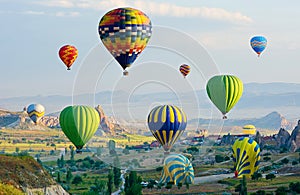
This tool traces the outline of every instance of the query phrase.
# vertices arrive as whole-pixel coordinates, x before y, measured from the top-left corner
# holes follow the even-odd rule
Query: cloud
[[[34,11],[28,10],[30,11],[26,11],[22,12],[23,14],[34,15],[44,15],[45,13],[46,12],[38,11]]]
[[[118,7],[127,7],[125,6],[135,7],[142,10],[150,15],[167,16],[185,18],[189,17],[190,18],[194,17],[220,21],[228,22],[236,24],[247,24],[253,22],[252,18],[243,14],[239,12],[233,12],[220,8],[213,8],[201,6],[202,7],[191,7],[181,6],[169,3],[162,3],[147,1],[140,1],[118,0],[93,1],[87,0],[45,0],[36,2],[37,3],[46,6],[54,7],[75,8],[103,10],[107,11],[113,8]]]
[[[59,7],[70,8],[75,7],[75,6],[74,2],[76,1],[70,0],[43,0],[39,1],[36,1],[33,3],[38,4],[50,7]]]
[[[80,15],[80,13],[78,12],[57,12],[53,15],[60,17],[76,17]]]

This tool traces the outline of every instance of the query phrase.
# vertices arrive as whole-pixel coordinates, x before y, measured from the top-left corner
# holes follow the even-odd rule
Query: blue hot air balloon
[[[253,36],[255,37],[251,38],[250,42],[252,49],[258,54],[258,58],[262,52],[263,52],[266,47],[267,43],[267,39],[265,37],[261,36]]]
[[[184,112],[179,108],[175,106],[169,105],[161,105],[163,106],[158,106],[152,109],[148,116],[148,124],[149,128],[153,135],[157,140],[163,147],[166,153],[168,153],[171,148],[178,138],[181,136],[185,129],[187,124],[187,118]]]
[[[187,157],[184,156],[180,154],[173,154],[169,155],[165,158],[161,177],[159,183],[164,184],[169,183],[167,182],[172,182],[176,185],[180,184],[178,183],[185,184],[193,184],[194,182],[194,170],[192,164]]]

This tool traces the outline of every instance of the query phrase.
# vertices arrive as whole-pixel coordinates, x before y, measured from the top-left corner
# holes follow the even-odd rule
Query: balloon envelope
[[[226,118],[226,114],[232,109],[239,100],[242,95],[243,91],[243,84],[241,80],[237,77],[232,75],[218,75],[209,79],[209,80],[206,86],[206,90],[208,95],[210,99],[213,103],[220,111],[224,116],[223,118]]]
[[[70,45],[66,45],[62,47],[61,47],[59,51],[59,56],[60,58],[67,67],[67,70],[70,70],[70,68],[76,59],[78,55],[78,51],[75,46]]]
[[[30,104],[27,108],[27,112],[32,121],[36,124],[38,123],[41,118],[44,114],[45,113],[45,109],[43,105],[39,104]]]
[[[246,137],[242,137],[237,139],[232,146],[232,150],[233,154],[232,155],[234,163],[235,175],[237,177],[241,177],[244,175],[247,177],[251,177],[256,170],[257,172],[260,160],[260,148],[256,141],[255,141],[251,138]]]
[[[164,184],[162,183],[174,182],[175,185],[178,185],[179,183],[184,184],[193,184],[194,182],[194,170],[192,164],[187,157],[184,156],[180,154],[171,154],[166,157],[164,161],[163,168],[161,176],[159,183]]]
[[[243,127],[243,134],[255,135],[256,133],[256,127],[253,125],[246,125],[244,126]]]
[[[148,116],[148,126],[152,134],[163,147],[166,152],[170,150],[176,141],[181,135],[184,131],[186,127],[187,123],[187,118],[185,114],[182,110],[175,106],[168,105],[164,105],[162,106],[158,106],[152,109]]]
[[[190,66],[185,64],[182,64],[179,69],[182,75],[185,77],[190,73]]]
[[[60,125],[64,133],[68,138],[76,147],[76,148],[80,150],[91,138],[95,133],[96,132],[100,122],[100,118],[98,112],[94,108],[87,106],[68,106],[61,111],[59,118]]]
[[[147,44],[151,36],[152,32],[152,25],[150,19],[141,11],[136,9],[130,8],[117,8],[106,13],[100,20],[98,30],[101,40],[107,49],[109,51],[122,67],[124,70],[128,67],[135,61],[139,54],[143,51]]]
[[[254,36],[252,39],[251,37],[250,44],[252,48],[258,55],[259,57],[260,55],[265,49],[267,45],[267,39],[265,37],[261,36]]]

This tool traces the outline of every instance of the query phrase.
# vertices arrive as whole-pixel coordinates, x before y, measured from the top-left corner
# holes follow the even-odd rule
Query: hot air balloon
[[[81,152],[81,150],[83,147],[91,138],[95,133],[96,132],[99,125],[100,121],[99,113],[93,108],[89,106],[85,106],[80,105],[76,106],[69,106],[63,109],[60,114],[59,119],[60,124],[61,128],[64,133],[68,138],[75,146],[77,148],[77,152]]]
[[[148,126],[152,134],[163,147],[166,153],[167,154],[174,144],[184,131],[186,127],[187,123],[187,118],[185,114],[182,110],[175,106],[167,105],[161,105],[163,106],[158,106],[152,109],[148,116]]]
[[[45,109],[43,105],[39,104],[30,104],[27,108],[27,112],[32,121],[36,124],[38,123],[41,118],[44,114],[45,113]]]
[[[181,73],[184,77],[185,78],[190,72],[190,66],[185,64],[182,64],[179,69]]]
[[[256,141],[255,141],[251,138],[246,137],[242,137],[237,139],[232,146],[233,157],[235,173],[235,177],[241,177],[244,175],[247,177],[251,177],[255,171],[259,170],[258,169],[259,164],[260,160],[260,148]]]
[[[241,80],[237,77],[232,75],[218,75],[211,78],[210,78],[206,86],[206,90],[208,95],[210,99],[214,104],[221,112],[223,115],[223,119],[227,119],[226,115],[234,106],[239,100],[242,95],[243,91],[243,84]]]
[[[250,42],[252,49],[258,54],[258,58],[262,52],[263,52],[266,47],[267,43],[267,39],[265,37],[261,36],[253,36],[255,37],[251,38]]]
[[[194,182],[194,170],[192,164],[187,157],[184,156],[180,154],[171,154],[166,157],[164,161],[163,168],[161,176],[159,183],[164,184],[169,182],[173,182],[176,185],[180,184],[178,183],[185,184],[193,184]]]
[[[256,129],[254,125],[246,125],[244,126],[243,127],[243,134],[254,135],[256,134]]]
[[[130,8],[118,8],[110,11],[105,14],[100,20],[98,30],[101,40],[107,49],[118,62],[122,67],[124,71],[123,74],[127,76],[128,72],[125,69],[131,65],[135,61],[139,54],[143,51],[147,44],[151,36],[152,32],[152,27],[150,19],[141,11],[136,9]]]
[[[75,46],[70,45],[66,45],[62,47],[61,47],[59,51],[59,56],[60,58],[67,67],[67,70],[70,70],[70,68],[76,59],[78,55],[78,51]]]

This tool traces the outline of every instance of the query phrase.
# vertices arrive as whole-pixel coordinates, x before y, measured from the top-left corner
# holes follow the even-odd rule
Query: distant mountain
[[[140,120],[144,120],[151,108],[157,104],[172,104],[181,105],[187,113],[189,118],[206,118],[210,117],[217,118],[217,115],[211,116],[212,112],[216,113],[217,110],[208,98],[205,90],[194,91],[178,93],[168,92],[150,92],[146,94],[133,94],[123,91],[104,91],[94,94],[85,94],[73,96],[62,96],[58,95],[46,96],[18,97],[0,99],[0,108],[17,111],[19,111],[31,103],[42,103],[46,108],[46,113],[54,116],[58,116],[59,111],[68,105],[77,104],[95,104],[94,106],[100,104],[108,116],[114,115],[115,118],[123,119],[127,120],[135,117]],[[290,83],[249,83],[244,85],[244,92],[241,99],[229,114],[231,118],[256,118],[261,117],[275,110],[280,113],[283,113],[288,119],[295,119],[300,117],[300,84]]]
[[[289,121],[283,116],[277,112],[272,112],[265,116],[260,118],[244,119],[228,119],[224,121],[224,125],[222,126],[231,126],[229,127],[235,126],[239,126],[241,127],[248,124],[252,124],[253,125],[257,128],[268,129],[273,130],[277,130],[281,128],[285,129],[290,130],[296,125],[296,121]],[[211,126],[220,124],[220,120],[212,119],[204,119],[200,118],[198,119],[193,119],[188,121],[189,123],[194,124],[199,123],[200,127],[202,126],[206,126],[210,125]]]

